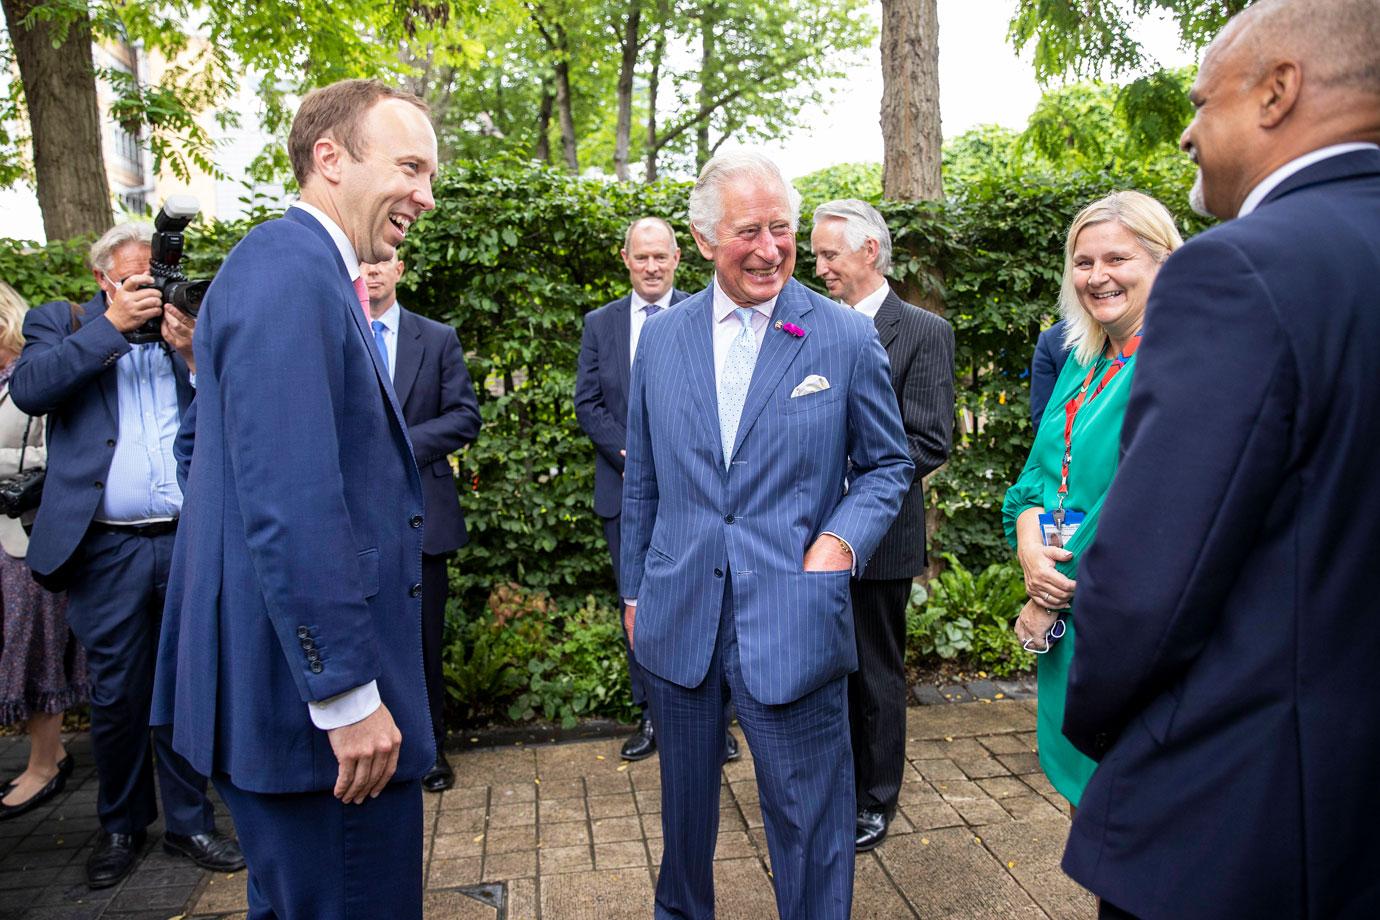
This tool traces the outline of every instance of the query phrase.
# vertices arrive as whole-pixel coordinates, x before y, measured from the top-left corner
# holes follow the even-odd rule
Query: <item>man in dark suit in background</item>
[[[469,541],[449,456],[475,440],[481,424],[478,402],[455,329],[402,308],[396,298],[396,287],[405,267],[396,255],[387,262],[360,264],[370,298],[371,330],[401,405],[423,486],[425,516],[422,564],[422,601],[423,647],[428,697],[437,750],[436,762],[421,780],[426,791],[440,792],[454,785],[454,773],[445,755],[445,696],[441,657],[449,583],[446,564],[450,556]]]
[[[1380,697],[1370,690],[1380,652],[1374,552],[1380,545],[1380,479],[1374,469],[1380,434],[1380,380],[1374,354],[1380,331],[1380,65],[1380,5],[1373,0],[1261,0],[1230,21],[1206,53],[1190,96],[1197,111],[1181,142],[1199,168],[1194,204],[1227,222],[1192,239],[1167,260],[1155,281],[1122,436],[1122,459],[1095,540],[1082,559],[1074,608],[1079,622],[1064,719],[1064,734],[1100,763],[1077,810],[1063,864],[1069,875],[1102,898],[1104,916],[1157,918],[1374,917],[1380,901],[1380,841],[1373,824],[1380,811]]]
[[[244,865],[237,844],[216,832],[205,792],[207,780],[174,751],[167,728],[149,729],[155,655],[174,538],[184,497],[176,479],[173,445],[180,421],[193,396],[188,372],[194,372],[191,338],[195,320],[164,303],[149,274],[151,226],[125,223],[106,232],[91,248],[91,266],[101,292],[78,310],[61,300],[30,311],[24,322],[25,346],[9,386],[16,407],[31,415],[48,415],[49,437],[47,476],[27,558],[38,580],[55,589],[68,588],[70,627],[87,652],[92,689],[91,735],[99,783],[97,806],[102,832],[85,868],[92,888],[113,886],[133,869],[145,839],[145,828],[157,818],[153,772],[156,764],[165,820],[164,848],[217,871],[234,871]],[[125,337],[161,315],[161,341],[132,344]]]
[[[896,810],[904,765],[907,687],[904,668],[906,610],[913,578],[923,573],[927,560],[923,478],[943,464],[949,453],[955,408],[952,328],[944,319],[901,300],[889,287],[884,273],[890,268],[891,238],[885,221],[874,207],[858,199],[842,199],[821,204],[814,213],[811,241],[816,258],[816,272],[836,299],[872,320],[889,358],[891,383],[899,402],[914,476],[897,517],[866,566],[850,583],[858,654],[858,670],[849,676],[848,696],[857,799],[857,851],[868,851],[882,842]]]
[[[1029,393],[1030,407],[1033,430],[1037,431],[1053,391],[1056,382],[1070,353],[1062,340],[1066,326],[1065,321],[1061,319],[1039,335],[1032,357]]]
[[[629,272],[632,293],[586,314],[578,363],[575,397],[576,418],[595,446],[595,482],[594,511],[602,520],[616,580],[619,568],[621,509],[625,455],[627,400],[631,363],[645,320],[688,296],[674,287],[674,278],[681,254],[671,225],[658,217],[643,217],[629,224],[620,254]],[[623,759],[642,760],[656,751],[655,732],[647,712],[646,688],[625,634],[624,638],[633,702],[643,713],[637,730],[622,746]]]

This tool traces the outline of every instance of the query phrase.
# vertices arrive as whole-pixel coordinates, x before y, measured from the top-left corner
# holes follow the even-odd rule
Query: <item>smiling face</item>
[[[1080,304],[1103,328],[1113,340],[1123,340],[1141,328],[1152,283],[1160,267],[1132,232],[1118,222],[1107,221],[1083,227],[1076,238],[1072,258],[1072,276]]]
[[[396,300],[396,287],[404,268],[404,263],[397,259],[396,254],[390,259],[380,263],[360,262],[361,275],[365,280],[369,298],[371,316],[376,319],[388,310]]]
[[[673,284],[675,272],[680,260],[680,251],[675,245],[671,234],[658,220],[647,220],[638,223],[631,232],[627,247],[619,252],[628,270],[632,287],[647,303],[655,303],[670,290]]]
[[[749,174],[727,178],[720,192],[722,217],[716,228],[717,242],[711,244],[692,227],[700,252],[715,263],[716,282],[728,297],[739,306],[750,307],[770,300],[778,295],[793,271],[796,256],[795,230],[791,222],[791,210],[786,190],[778,183]]]
[[[1198,213],[1223,219],[1235,217],[1250,190],[1266,173],[1261,163],[1269,157],[1268,148],[1262,150],[1262,141],[1269,141],[1260,130],[1260,88],[1250,80],[1251,61],[1243,44],[1229,35],[1208,51],[1189,95],[1196,113],[1180,139],[1180,146],[1199,168],[1189,202]]]
[[[812,230],[811,246],[816,258],[816,275],[823,280],[829,293],[849,306],[853,306],[880,287],[885,278],[875,268],[878,251],[877,242],[869,237],[856,251],[851,249],[845,235],[846,219],[832,216],[821,219]]]
[[[352,244],[360,262],[386,262],[392,259],[412,223],[424,212],[435,208],[430,185],[436,174],[437,141],[427,115],[405,100],[386,98],[374,104],[362,117],[362,151],[357,161],[342,147],[327,137],[318,141],[318,171],[328,182],[327,192],[334,206],[334,217]],[[323,157],[322,144],[332,147]]]

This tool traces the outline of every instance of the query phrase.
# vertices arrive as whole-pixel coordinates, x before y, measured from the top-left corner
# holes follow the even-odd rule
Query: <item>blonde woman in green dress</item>
[[[1039,655],[1037,736],[1040,764],[1054,788],[1076,808],[1096,764],[1064,739],[1062,727],[1068,672],[1076,647],[1076,576],[1079,558],[1095,536],[1099,513],[1117,468],[1120,434],[1151,286],[1162,262],[1183,243],[1168,210],[1155,199],[1135,191],[1122,191],[1088,205],[1074,219],[1067,235],[1060,304],[1066,322],[1065,345],[1072,353],[1059,376],[1024,470],[1006,495],[1003,510],[1005,532],[1021,564],[1029,598],[1014,627],[1025,648]]]

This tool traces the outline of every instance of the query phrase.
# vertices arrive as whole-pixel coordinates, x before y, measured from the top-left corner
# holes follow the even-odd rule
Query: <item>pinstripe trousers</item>
[[[834,680],[791,703],[773,706],[759,703],[746,691],[740,667],[731,584],[727,578],[714,655],[703,683],[688,689],[644,671],[660,755],[664,849],[656,893],[656,920],[709,920],[714,917],[713,856],[718,835],[721,770],[725,754],[726,704],[731,698],[754,761],[779,915],[784,920],[847,920],[851,913],[854,867],[855,803],[845,677]]]

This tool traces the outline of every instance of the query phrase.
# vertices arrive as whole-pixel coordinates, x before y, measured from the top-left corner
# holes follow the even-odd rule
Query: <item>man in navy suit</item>
[[[173,544],[183,500],[172,451],[179,422],[191,399],[193,318],[164,303],[149,274],[151,226],[124,223],[106,232],[91,248],[91,266],[101,292],[81,308],[55,301],[29,312],[24,323],[25,346],[9,388],[16,406],[29,414],[49,416],[47,476],[27,558],[37,580],[54,589],[69,588],[69,624],[87,652],[91,685],[91,734],[99,784],[97,807],[102,831],[85,869],[92,888],[113,886],[132,870],[145,840],[145,828],[157,818],[155,764],[165,817],[164,848],[217,871],[234,871],[244,864],[236,843],[215,831],[205,778],[174,752],[167,729],[149,730],[155,654]],[[132,344],[125,337],[162,312],[161,341]]]
[[[425,522],[423,532],[422,583],[423,646],[429,707],[437,751],[435,763],[422,778],[423,790],[440,793],[454,785],[454,773],[445,755],[445,689],[441,658],[449,583],[446,561],[469,541],[449,456],[475,441],[481,425],[479,406],[455,329],[402,308],[396,298],[396,286],[406,266],[396,255],[386,262],[360,264],[369,291],[371,328],[404,415],[423,486]]]
[[[173,725],[174,747],[213,779],[232,812],[247,861],[250,916],[280,918],[421,917],[422,817],[420,778],[436,759],[423,670],[422,617],[423,491],[405,420],[369,326],[367,289],[358,263],[388,261],[417,217],[431,208],[437,143],[422,100],[376,81],[346,80],[306,95],[294,121],[287,145],[302,197],[283,217],[257,226],[232,250],[207,293],[194,337],[198,369],[195,437],[159,652],[155,718]]]
[[[674,288],[674,277],[681,255],[672,226],[662,218],[644,217],[630,223],[620,255],[628,269],[632,292],[586,314],[578,362],[575,395],[576,416],[583,431],[590,437],[595,449],[594,511],[602,520],[616,581],[619,571],[621,510],[626,436],[627,397],[631,366],[642,327],[649,317],[680,302],[688,295]],[[647,697],[642,675],[624,635],[633,704],[643,711],[637,731],[622,745],[621,756],[630,761],[645,759],[656,751],[655,731],[647,712]]]
[[[1262,0],[1231,21],[1208,50],[1190,95],[1197,112],[1181,143],[1199,168],[1194,203],[1227,222],[1198,236],[1171,256],[1156,278],[1122,438],[1123,459],[1101,515],[1099,534],[1082,561],[1077,589],[1078,646],[1072,663],[1063,731],[1100,763],[1078,809],[1063,863],[1068,874],[1103,898],[1105,916],[1157,918],[1374,917],[1380,901],[1380,843],[1373,825],[1380,808],[1380,699],[1370,690],[1380,652],[1373,553],[1380,544],[1380,480],[1374,469],[1380,435],[1380,379],[1373,356],[1380,333],[1380,91],[1380,6],[1373,0]]]
[[[1061,319],[1039,335],[1032,357],[1029,396],[1033,431],[1037,431],[1040,424],[1058,378],[1068,358],[1070,352],[1063,342],[1066,323]]]
[[[644,674],[660,749],[664,851],[654,908],[657,918],[706,918],[714,916],[713,865],[727,701],[731,698],[754,759],[779,911],[783,919],[849,917],[851,909],[856,811],[845,683],[857,665],[849,576],[863,568],[897,513],[913,474],[885,353],[872,322],[792,281],[800,198],[769,159],[747,151],[717,155],[706,164],[690,196],[690,220],[698,248],[714,265],[714,284],[645,324],[633,370],[629,400],[621,581],[628,632]]]

